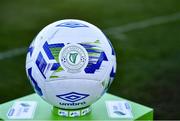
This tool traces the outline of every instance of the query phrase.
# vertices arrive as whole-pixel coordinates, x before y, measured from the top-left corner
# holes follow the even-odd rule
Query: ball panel
[[[47,101],[54,105],[55,106],[60,108],[69,109],[80,108],[85,107],[90,105],[98,99],[101,95],[104,89],[101,83],[95,80],[79,79],[67,79],[63,80],[59,80],[48,82],[45,83],[45,88],[47,96]]]
[[[43,80],[44,79],[40,76],[39,75],[37,71],[37,67],[33,65],[35,64],[32,62],[28,62],[30,63],[26,64],[26,73],[30,81],[31,85],[32,85],[35,92],[44,99],[47,97],[45,91]]]

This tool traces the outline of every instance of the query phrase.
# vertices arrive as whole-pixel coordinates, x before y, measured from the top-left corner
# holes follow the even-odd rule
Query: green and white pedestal
[[[27,101],[25,100],[32,101],[37,101],[37,106],[35,114],[33,120],[124,120],[125,119],[115,118],[110,118],[107,111],[106,104],[105,102],[108,101],[114,101],[127,100],[110,94],[106,93],[103,97],[91,106],[92,110],[90,113],[84,116],[80,117],[76,117],[72,118],[68,117],[61,117],[52,113],[52,106],[40,98],[37,94],[33,94],[5,103],[0,105],[0,119],[3,120],[9,120],[7,117],[7,113],[15,101]],[[133,102],[132,101],[128,101],[130,104],[132,109],[133,119],[127,119],[126,120],[149,120],[153,120],[153,109]]]

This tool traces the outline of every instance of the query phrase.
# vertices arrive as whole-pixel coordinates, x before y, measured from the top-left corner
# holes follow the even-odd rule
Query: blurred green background
[[[57,20],[70,18],[81,19],[89,22],[97,26],[103,30],[111,41],[116,51],[117,57],[117,72],[115,80],[109,90],[110,93],[114,94],[145,105],[154,108],[155,114],[155,119],[180,119],[180,98],[179,94],[180,90],[179,86],[180,84],[180,29],[180,0],[1,0],[0,3],[0,81],[0,103],[2,103],[34,92],[26,76],[25,69],[25,63],[26,49],[32,40],[43,27]]]

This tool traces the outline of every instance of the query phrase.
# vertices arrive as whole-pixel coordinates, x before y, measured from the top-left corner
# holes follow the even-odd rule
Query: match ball
[[[49,25],[42,29],[34,39],[30,45],[27,55],[26,60],[26,72],[29,79],[36,93],[42,98],[50,104],[56,107],[63,109],[76,109],[83,108],[89,106],[100,98],[107,90],[111,84],[114,78],[116,70],[116,59],[115,52],[113,48],[111,43],[101,30],[95,26],[87,22],[81,20],[68,19],[55,22]]]

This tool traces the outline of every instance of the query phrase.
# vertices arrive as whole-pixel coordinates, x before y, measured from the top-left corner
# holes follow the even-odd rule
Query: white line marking
[[[117,39],[118,40],[123,41],[127,41],[128,40],[128,36],[127,38],[126,34],[122,33],[113,33],[113,37]],[[111,34],[112,34],[112,33],[111,32]]]
[[[180,19],[180,13],[177,13],[173,14],[165,16],[160,16],[156,17],[141,21],[137,22],[135,22],[124,25],[117,27],[112,27],[105,30],[105,32],[112,33],[118,33],[116,32],[120,33],[127,32],[134,30],[146,28],[152,26],[163,24],[170,22],[175,21]]]
[[[177,13],[173,14],[165,16],[160,16],[148,19],[143,21],[135,22],[124,25],[123,25],[116,27],[112,27],[105,30],[104,31],[110,34],[114,34],[116,35],[120,34],[124,35],[122,33],[134,30],[146,28],[152,26],[163,24],[170,22],[177,21],[175,20],[180,20],[180,13]],[[21,55],[25,53],[27,48],[25,47],[21,47],[23,48],[18,48],[10,50],[3,52],[0,53],[0,60],[6,59],[7,58],[11,58],[16,56]]]
[[[17,48],[3,52],[0,53],[0,60],[1,60],[14,57],[20,55],[24,54],[27,50],[27,48],[25,47],[21,47],[23,48]]]

